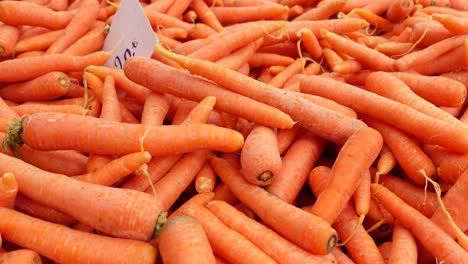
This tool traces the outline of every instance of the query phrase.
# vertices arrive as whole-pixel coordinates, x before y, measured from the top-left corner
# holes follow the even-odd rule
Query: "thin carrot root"
[[[432,14],[429,18],[425,28],[422,35],[420,37],[406,52],[400,54],[394,55],[393,54],[392,58],[398,57],[401,57],[408,54],[414,50],[424,38],[426,35],[430,27],[432,22],[432,16],[433,18]]]
[[[359,217],[358,222],[355,226],[352,232],[351,233],[345,240],[340,243],[336,244],[336,246],[345,246],[347,242],[349,242],[352,238],[358,229],[359,226],[363,223],[365,218],[365,214],[361,214]]]
[[[375,174],[375,180],[374,181],[375,183],[379,183],[380,176],[382,175],[381,172],[377,171]]]
[[[371,233],[373,231],[377,229],[379,229],[384,226],[385,222],[385,219],[382,219],[380,220],[372,226],[366,230],[367,233]],[[385,231],[387,230],[383,230],[381,231]]]
[[[455,235],[458,242],[464,249],[468,251],[468,236],[463,232],[460,229],[454,221],[450,214],[447,210],[442,200],[442,193],[439,184],[427,176],[423,170],[420,171],[420,173],[423,174],[426,180],[426,184],[427,186],[428,182],[432,184],[436,193],[437,201],[439,205],[439,206],[447,220]]]

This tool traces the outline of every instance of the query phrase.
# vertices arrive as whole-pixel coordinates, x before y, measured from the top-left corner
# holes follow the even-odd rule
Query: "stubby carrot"
[[[410,206],[386,188],[378,184],[371,184],[371,191],[373,195],[379,202],[383,204],[386,209],[400,221],[402,225],[408,229],[418,240],[424,247],[430,251],[432,255],[438,259],[438,261],[443,261],[449,263],[459,263],[468,262],[468,253],[462,248],[460,246],[432,221]]]
[[[389,264],[417,263],[417,248],[416,241],[414,237],[409,230],[402,226],[400,222],[396,221],[394,225],[392,240],[391,249],[388,261]]]
[[[26,249],[18,249],[16,250],[10,251],[8,252],[0,253],[0,263],[8,264],[9,263],[14,263],[33,264],[41,264],[42,262],[40,255],[36,252],[32,250]]]
[[[17,27],[3,24],[4,25],[0,25],[0,56],[5,57],[7,57],[13,54],[19,35],[20,31]]]
[[[185,126],[148,127],[137,124],[129,124],[111,121],[91,117],[70,114],[50,113],[44,112],[26,116],[16,124],[20,132],[15,136],[20,136],[21,141],[15,142],[20,145],[26,144],[36,149],[46,150],[74,149],[84,152],[107,155],[121,155],[139,151],[142,147],[153,155],[166,155],[187,152],[202,148],[230,152],[239,150],[243,144],[243,136],[239,133],[232,130],[205,124]],[[66,140],[43,141],[46,137],[58,139],[62,135],[67,135]],[[176,142],[173,137],[174,133],[179,136]],[[88,127],[94,127],[93,131],[87,131]]]
[[[16,179],[13,173],[9,172],[3,174],[0,178],[0,206],[3,207],[9,208],[13,208],[18,190],[18,185],[16,181]]]
[[[216,185],[216,180],[217,176],[213,169],[211,167],[208,162],[205,162],[205,163],[195,177],[195,188],[198,193],[205,192],[213,192],[214,189]]]
[[[16,244],[33,250],[55,261],[63,263],[90,263],[94,262],[129,263],[156,263],[157,250],[146,242],[125,239],[113,238],[95,234],[82,232],[60,225],[48,222],[29,216],[7,208],[0,208],[0,230],[4,238]],[[101,250],[107,254],[96,254],[96,249]]]

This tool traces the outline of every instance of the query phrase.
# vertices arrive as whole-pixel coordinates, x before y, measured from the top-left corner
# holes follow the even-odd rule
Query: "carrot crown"
[[[154,238],[158,238],[160,234],[162,228],[166,222],[167,218],[167,212],[164,211],[160,213],[157,219],[157,220],[153,236]]]
[[[19,154],[16,148],[23,145],[23,140],[22,142],[21,134],[23,129],[22,124],[23,118],[17,118],[13,119],[12,123],[7,126],[7,134],[2,144],[3,149],[7,152],[12,151],[17,158],[20,158]]]

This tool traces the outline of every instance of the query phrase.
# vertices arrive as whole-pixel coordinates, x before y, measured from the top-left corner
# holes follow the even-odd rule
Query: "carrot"
[[[171,218],[181,215],[186,215],[191,217],[198,221],[203,227],[213,250],[214,254],[223,258],[230,262],[237,263],[275,263],[275,261],[244,237],[238,233],[224,225],[218,218],[200,203],[204,203],[208,202],[206,198],[202,201],[191,201],[187,202],[171,215]],[[201,194],[191,198],[193,199]]]
[[[141,123],[145,125],[152,126],[157,126],[162,125],[170,106],[168,97],[155,93],[151,93],[145,101],[142,115],[141,119]]]
[[[388,263],[389,258],[392,245],[392,241],[386,241],[379,245],[379,250],[384,259],[385,263]]]
[[[232,52],[231,54],[224,57],[216,61],[217,64],[223,65],[234,70],[238,70],[240,69],[242,65],[246,65],[249,67],[251,67],[247,64],[250,58],[251,58],[256,51],[261,45],[263,43],[263,39],[261,38],[256,41],[238,49]]]
[[[348,0],[327,0],[325,1],[321,1],[319,5],[317,7],[310,9],[297,17],[293,19],[293,21],[310,20],[325,20],[341,11],[342,9],[345,5],[347,1]]]
[[[148,9],[154,10],[160,12],[165,13],[175,1],[176,0],[162,0],[160,1],[151,1],[151,3],[144,7],[145,10]]]
[[[455,153],[441,147],[434,145],[424,145],[423,150],[429,157],[433,161],[437,168],[437,173],[439,177],[449,183],[454,184],[466,168],[468,168],[468,155],[466,154]]]
[[[374,197],[376,197],[395,218],[414,235],[423,246],[430,251],[433,256],[437,258],[438,261],[444,261],[450,263],[456,263],[468,261],[468,254],[440,228],[434,223],[415,209],[410,206],[386,188],[381,185],[375,184],[371,184],[371,191]],[[407,216],[411,214],[411,218]]]
[[[12,107],[12,108],[19,116],[30,115],[35,113],[48,112],[64,113],[71,114],[80,115],[84,113],[85,111],[83,107],[82,106],[74,105],[52,105],[37,103],[27,103],[19,105]]]
[[[348,264],[352,264],[355,262],[349,258],[341,249],[340,247],[335,247],[332,251],[331,253],[336,259],[338,263]]]
[[[379,183],[394,193],[408,204],[413,207],[427,217],[432,216],[435,211],[438,207],[435,193],[428,191],[426,191],[422,188],[406,181],[389,174],[385,175],[381,175]]]
[[[203,228],[200,223],[191,217],[181,215],[170,219],[162,226],[159,236],[159,248],[162,260],[166,263],[187,263],[188,260],[192,263],[216,263],[213,251]]]
[[[285,66],[289,65],[294,62],[294,59],[290,57],[286,56],[279,55],[274,53],[268,53],[256,52],[249,60],[248,62],[251,67],[258,67],[276,65],[280,65]]]
[[[417,247],[416,242],[414,237],[409,230],[402,226],[399,221],[395,221],[394,228],[391,246],[390,257],[389,255],[388,263],[392,264],[403,263],[417,263]]]
[[[457,70],[462,68],[465,64],[465,59],[464,54],[465,54],[463,45],[462,45],[449,51],[435,58],[424,63],[419,64],[411,66],[408,70],[417,72],[424,75],[435,75],[449,72]],[[439,42],[425,49],[430,48],[437,44],[444,42],[445,41],[439,41]]]
[[[115,84],[113,76],[107,76],[104,81],[102,95],[102,107],[100,115],[100,119],[109,120],[120,122],[122,119],[119,104],[119,102],[115,88]]]
[[[366,215],[368,214],[370,206],[370,201],[371,197],[370,192],[371,176],[369,170],[366,170],[360,177],[358,185],[352,197],[355,205],[355,210],[356,212],[359,216],[359,221],[362,223]]]
[[[278,148],[276,137],[276,130],[264,126],[256,125],[245,140],[240,157],[242,174],[247,182],[260,186],[267,186],[279,172],[282,166],[282,163]]]
[[[15,250],[3,253],[0,253],[0,262],[5,264],[12,263],[36,264],[41,264],[42,262],[41,258],[38,253],[32,250],[26,249],[17,249],[19,250]]]
[[[215,195],[214,198],[215,200],[219,200],[224,201],[232,205],[240,204],[239,203],[239,201],[234,195],[227,185],[222,182],[218,184],[217,184],[214,190]]]
[[[384,144],[379,155],[379,158],[377,164],[377,169],[375,177],[375,182],[378,183],[378,179],[380,175],[384,175],[389,173],[395,166],[396,162],[396,158],[395,156],[390,150],[384,142]]]
[[[15,82],[29,80],[49,72],[56,71],[68,72],[71,71],[81,71],[89,65],[101,65],[105,63],[109,57],[110,54],[106,52],[97,52],[84,56],[75,56],[58,54],[52,55],[48,55],[37,57],[14,59],[0,62],[0,82]]]
[[[86,55],[97,51],[101,49],[104,43],[104,41],[110,27],[104,23],[95,23],[95,25],[85,34],[79,39],[63,51],[63,54],[76,55],[74,56],[81,55]]]
[[[8,172],[3,174],[0,178],[0,190],[1,195],[0,200],[0,206],[2,207],[13,208],[15,201],[16,195],[18,191],[18,185],[16,181],[16,179],[13,173]]]
[[[217,98],[216,107],[219,111],[224,111],[257,123],[273,127],[284,128],[292,127],[293,122],[289,116],[279,110],[256,101],[226,90],[203,79],[189,74],[181,70],[175,69],[153,60],[135,57],[126,61],[125,73],[128,78],[136,82],[157,92],[168,93],[195,101],[199,101],[210,95]],[[163,86],[159,85],[162,80],[171,85]],[[157,68],[158,74],[154,74]]]
[[[282,5],[274,4],[269,5],[252,6],[232,7],[227,6],[223,7],[215,7],[211,8],[214,14],[222,25],[226,25],[230,24],[247,22],[251,21],[268,20],[272,20],[278,17],[281,17],[288,14],[288,8]]]
[[[222,221],[222,222],[248,239],[272,258],[279,263],[333,263],[334,259],[331,255],[313,255],[309,253],[285,239],[269,228],[249,218],[224,201],[214,200],[207,203],[206,207]]]
[[[353,260],[358,263],[383,263],[383,259],[379,252],[375,243],[359,222],[359,220],[351,203],[346,203],[345,207],[338,216],[333,226],[337,231],[339,237],[344,240],[348,240],[345,245]],[[308,178],[308,182],[315,196],[319,197],[327,187],[327,181],[329,181],[331,173],[331,168],[323,166],[318,166],[311,171]],[[304,208],[306,211],[311,213],[313,206]],[[362,248],[366,248],[365,254],[363,254]]]
[[[465,171],[459,178],[456,183],[452,186],[444,196],[442,200],[445,207],[450,214],[453,219],[453,221],[459,228],[461,232],[465,232],[468,228],[468,215],[462,209],[465,203],[467,187],[468,171]],[[430,219],[435,223],[450,236],[453,238],[457,238],[456,233],[451,225],[447,220],[446,216],[440,206],[434,213]],[[458,241],[461,245],[462,245],[462,241]]]
[[[400,1],[396,1],[392,2],[387,11],[386,14],[387,19],[395,23],[399,22],[405,19],[413,10],[414,4],[413,0],[398,0]]]
[[[169,38],[176,39],[183,39],[187,38],[187,33],[184,29],[180,28],[173,27],[171,28],[161,28],[163,29],[157,28],[158,33],[165,36]]]
[[[216,185],[216,175],[215,173],[209,164],[209,163],[205,162],[205,163],[195,177],[195,188],[198,193],[205,192],[213,192],[214,188]]]
[[[463,141],[465,127],[449,123],[428,116],[405,105],[375,94],[341,82],[316,76],[306,76],[301,83],[301,91],[325,97],[334,100],[339,103],[348,106],[352,105],[354,110],[361,113],[366,114],[377,120],[384,120],[388,123],[415,137],[425,143],[437,144],[457,152],[466,152]],[[455,138],[459,139],[460,142],[454,142]]]
[[[405,54],[410,51],[413,48],[414,44],[410,42],[386,42],[379,44],[376,46],[376,50],[388,56],[400,56],[401,54]]]
[[[46,206],[30,199],[24,196],[25,195],[18,194],[15,201],[15,210],[43,220],[49,222],[59,224],[65,226],[69,226],[73,225],[76,221],[73,217],[59,211]]]
[[[102,167],[92,172],[85,174],[74,176],[73,178],[83,181],[106,186],[111,186],[118,181],[131,173],[136,171],[142,166],[150,161],[151,155],[147,152],[139,152],[135,153],[129,154],[110,161]]]
[[[310,29],[305,28],[305,29],[298,31],[297,35],[298,34],[301,41],[302,45],[305,49],[311,56],[311,57],[315,59],[319,59],[322,55],[322,48],[319,43],[317,38],[312,32]]]
[[[176,17],[177,18],[181,18],[182,16],[182,15],[189,6],[191,2],[192,1],[185,0],[183,1],[174,1],[174,2],[165,13],[170,16]]]
[[[50,72],[28,81],[4,86],[0,89],[0,96],[5,99],[17,102],[37,101],[46,100],[51,100],[62,96],[66,94],[70,86],[70,80],[65,73],[59,72]]]
[[[168,57],[176,61],[184,67],[189,69],[193,74],[198,74],[217,83],[227,89],[237,92],[264,103],[274,106],[288,114],[300,124],[318,135],[336,142],[343,142],[356,130],[365,125],[354,119],[348,118],[343,115],[315,105],[302,98],[296,96],[292,96],[287,92],[257,81],[248,77],[207,61],[192,59],[179,55],[168,52],[159,47],[158,50]],[[229,80],[239,80],[235,83]],[[340,131],[336,131],[339,126]],[[125,64],[132,60],[132,58]]]
[[[415,183],[419,185],[425,185],[425,177],[421,172],[422,169],[427,177],[434,177],[436,174],[436,167],[432,161],[421,149],[416,141],[401,131],[391,126],[373,119],[365,117],[365,122],[371,127],[377,130],[382,136],[386,145],[387,145],[408,177]]]
[[[23,1],[20,2],[16,1],[2,1],[0,4],[0,13],[2,14],[0,21],[8,25],[18,26],[21,25],[27,25],[43,27],[51,29],[61,29],[66,27],[74,15],[73,12],[56,12],[46,7],[32,3]]]
[[[223,27],[216,16],[213,12],[203,0],[193,0],[190,5],[191,7],[195,12],[200,21],[201,21],[211,27],[218,32],[222,31]]]
[[[342,57],[336,52],[333,49],[329,48],[323,48],[323,56],[329,68],[332,69],[337,65],[343,62],[344,61]]]
[[[50,0],[48,4],[47,5],[49,8],[55,11],[66,11],[68,8],[68,1],[62,0]]]
[[[3,24],[1,25],[0,26],[0,56],[5,57],[9,56],[14,53],[13,52],[19,36],[19,30],[17,27]]]
[[[401,72],[394,72],[393,74],[408,85],[414,92],[426,100],[438,106],[444,106],[453,107],[462,105],[466,97],[466,87],[459,81],[439,76],[428,76],[411,73]]]
[[[428,24],[428,22],[420,22],[412,26],[412,30],[410,39],[412,43],[417,43],[417,47],[423,48],[427,48],[431,45],[443,40],[454,36],[454,34],[447,30],[444,26],[437,22],[432,23]]]
[[[18,116],[10,107],[2,98],[1,96],[0,99],[0,107],[1,111],[0,112],[0,116],[9,120],[10,122],[13,118],[17,118]]]
[[[465,16],[455,16],[451,14],[437,14],[437,13],[432,15],[435,20],[439,22],[449,31],[457,35],[460,35],[468,33],[468,32],[465,28],[467,24],[468,20]]]
[[[321,217],[331,224],[335,222],[336,218],[347,203],[358,186],[357,181],[360,176],[369,168],[378,155],[382,147],[383,141],[381,135],[375,130],[371,128],[363,128],[351,136],[340,151],[333,166],[329,182],[326,188],[318,198],[311,211],[313,213]],[[365,141],[366,149],[361,148]],[[342,175],[348,175],[343,179]]]
[[[296,198],[307,179],[308,174],[323,152],[326,143],[321,139],[310,133],[305,133],[293,142],[283,157],[282,160],[283,165],[278,174],[274,177],[272,181],[266,188],[267,191],[275,195],[285,201],[292,204],[296,199]]]
[[[354,58],[366,67],[370,69],[379,70],[385,70],[389,71],[393,68],[394,60],[388,57],[377,51],[371,49],[347,39],[329,31],[325,30],[321,30],[321,36],[324,40],[328,41],[335,50],[339,52],[342,52]]]
[[[256,186],[247,183],[242,177],[240,173],[227,162],[222,159],[210,156],[209,160],[213,168],[224,182],[226,183],[239,200],[256,213],[262,220],[268,226],[292,242],[312,253],[319,254],[327,254],[334,248],[336,241],[336,233],[327,223],[318,217],[304,212]],[[310,232],[315,234],[313,238],[308,236],[303,237]]]
[[[67,263],[113,262],[130,263],[155,263],[157,250],[147,243],[133,240],[113,238],[74,230],[67,227],[51,223],[5,208],[0,208],[0,229],[4,238],[18,245],[29,248],[44,256],[58,262]],[[99,247],[107,252],[107,254],[96,254],[95,248],[88,247],[90,244],[99,245]],[[66,241],[75,241],[71,245]],[[117,250],[115,254],[110,253],[113,250]]]

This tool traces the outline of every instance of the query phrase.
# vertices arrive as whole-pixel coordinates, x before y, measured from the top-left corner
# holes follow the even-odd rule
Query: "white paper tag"
[[[108,51],[115,50],[105,65],[114,68],[123,69],[124,64],[127,59],[133,56],[140,56],[149,57],[153,54],[154,48],[158,41],[150,24],[138,0],[122,0],[118,9],[112,20],[111,26],[103,46],[103,51]]]

